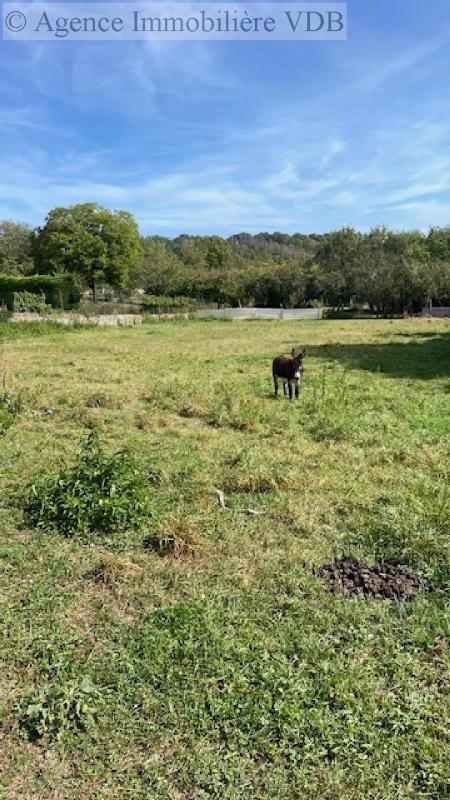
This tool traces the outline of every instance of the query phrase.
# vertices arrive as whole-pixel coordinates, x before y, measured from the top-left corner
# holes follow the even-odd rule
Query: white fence
[[[241,320],[250,319],[275,320],[315,320],[322,319],[323,315],[323,308],[293,309],[259,308],[248,307],[250,308],[203,309],[195,313],[196,317],[201,318],[212,317]]]
[[[424,308],[422,312],[422,316],[427,317],[445,318],[450,317],[450,307],[439,307],[433,306],[435,307],[430,307]]]

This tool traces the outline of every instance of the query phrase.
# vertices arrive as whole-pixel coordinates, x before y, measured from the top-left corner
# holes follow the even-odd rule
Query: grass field
[[[1,325],[0,354],[8,407],[14,408],[13,421],[0,438],[0,696],[1,799],[202,800],[206,798],[262,800],[410,800],[450,798],[450,613],[448,591],[450,575],[450,324],[443,320],[294,323],[194,321],[155,323],[136,328],[69,330]],[[69,462],[92,427],[111,450],[128,444],[147,476],[153,514],[142,529],[104,541],[100,536],[84,540],[28,529],[21,510],[27,485]],[[395,559],[428,577],[435,589],[403,604],[348,598],[328,593],[313,569],[348,552],[369,559]],[[69,727],[59,739],[48,735],[30,742],[19,725],[17,707],[28,695],[45,706],[47,691],[66,698],[89,678],[96,719],[83,730]],[[294,345],[306,345],[305,376],[299,404],[271,398],[270,359]],[[147,536],[172,537],[176,553],[151,553],[142,546]],[[221,508],[214,490],[223,490],[229,509],[251,508],[264,513],[251,515]]]

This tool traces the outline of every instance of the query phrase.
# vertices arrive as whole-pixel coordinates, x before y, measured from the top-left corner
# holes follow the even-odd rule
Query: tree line
[[[298,307],[321,304],[340,310],[354,304],[368,307],[372,312],[382,315],[417,313],[430,301],[442,305],[450,305],[450,227],[432,228],[428,231],[395,231],[379,226],[364,234],[350,227],[324,234],[240,233],[230,237],[181,235],[177,237],[141,236],[135,218],[127,211],[111,211],[91,202],[50,211],[41,227],[34,229],[20,222],[0,221],[0,272],[9,275],[74,275],[83,287],[108,286],[127,294],[138,288],[152,295],[181,296],[219,305],[251,305],[271,307]]]

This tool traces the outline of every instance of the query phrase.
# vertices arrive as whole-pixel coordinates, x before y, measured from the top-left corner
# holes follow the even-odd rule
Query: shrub
[[[81,296],[81,292],[73,276],[69,274],[53,275],[16,276],[0,274],[0,303],[4,305],[11,311],[14,307],[14,294],[26,292],[34,294],[44,293],[45,302],[55,308],[71,308],[79,302]]]
[[[24,397],[21,393],[17,394],[13,394],[6,391],[0,397],[0,435],[4,434],[7,429],[12,425],[16,416],[23,411],[26,406],[26,401]]]
[[[97,432],[93,431],[89,435],[72,466],[50,475],[30,487],[25,506],[26,515],[35,526],[44,530],[57,530],[66,536],[107,535],[138,527],[150,515],[147,480],[139,471],[131,455],[125,450],[110,454],[105,453],[99,439]]]
[[[81,681],[73,680],[63,684],[49,684],[36,690],[20,699],[15,703],[14,710],[17,715],[17,721],[19,726],[30,740],[35,740],[46,734],[60,740],[64,734],[71,730],[85,730],[89,724],[93,724],[96,720],[97,707],[100,695],[98,691],[86,676]]]
[[[25,395],[21,392],[16,394],[6,391],[4,391],[3,395],[0,395],[0,409],[10,414],[15,417],[26,409],[28,401]]]
[[[47,312],[51,307],[46,302],[45,296],[43,292],[35,293],[25,291],[19,292],[14,292],[13,307],[14,312],[35,312],[43,314]]]
[[[8,428],[13,424],[14,419],[11,413],[4,409],[0,405],[0,435],[3,435]]]

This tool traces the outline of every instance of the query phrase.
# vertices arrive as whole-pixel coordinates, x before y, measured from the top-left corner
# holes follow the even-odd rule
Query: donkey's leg
[[[283,380],[283,392],[285,397],[287,394],[287,389],[286,382],[287,381]]]
[[[278,397],[278,379],[274,374],[273,379],[274,383],[274,387],[275,397]]]
[[[299,388],[300,382],[298,378],[295,382],[295,398],[298,399],[299,397]]]
[[[293,399],[292,382],[291,380],[288,381],[289,395],[289,399],[291,400]]]

